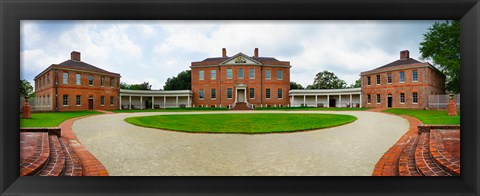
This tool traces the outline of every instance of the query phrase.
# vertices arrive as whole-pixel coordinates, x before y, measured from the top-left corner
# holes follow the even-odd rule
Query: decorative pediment
[[[261,63],[246,55],[242,53],[239,53],[235,55],[226,60],[219,64],[222,65],[261,65]]]

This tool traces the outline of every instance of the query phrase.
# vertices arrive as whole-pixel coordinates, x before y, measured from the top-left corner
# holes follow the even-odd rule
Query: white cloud
[[[148,80],[154,89],[160,89],[169,77],[175,76],[181,71],[189,69],[191,61],[200,61],[206,58],[221,56],[221,48],[226,48],[229,56],[241,52],[252,56],[254,48],[259,48],[261,56],[267,56],[291,62],[291,81],[299,82],[304,86],[312,83],[316,73],[325,70],[331,71],[350,84],[357,79],[360,72],[372,69],[398,59],[398,51],[408,48],[413,58],[419,58],[418,44],[427,27],[434,22],[428,21],[413,22],[415,28],[407,22],[385,21],[134,21],[71,21],[71,28],[60,29],[57,36],[45,36],[55,32],[46,28],[39,28],[47,22],[22,21],[21,29],[22,57],[22,68],[28,72],[23,77],[30,77],[53,63],[59,63],[70,58],[69,54],[72,50],[81,51],[83,61],[122,75],[122,81],[129,83],[141,83]]]

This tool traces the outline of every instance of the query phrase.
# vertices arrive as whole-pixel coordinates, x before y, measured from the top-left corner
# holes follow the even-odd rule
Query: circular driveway
[[[284,176],[371,176],[377,160],[410,128],[407,120],[401,117],[377,112],[357,111],[251,111],[244,112],[231,111],[227,112],[158,112],[103,114],[80,119],[74,122],[72,128],[78,139],[106,168],[111,176],[169,176],[173,175],[190,176],[235,176],[239,175]],[[347,125],[323,129],[300,132],[246,135],[248,134],[219,134],[189,133],[170,131],[134,126],[124,121],[126,117],[138,116],[180,114],[246,113],[319,113],[346,114],[355,116],[359,119]]]

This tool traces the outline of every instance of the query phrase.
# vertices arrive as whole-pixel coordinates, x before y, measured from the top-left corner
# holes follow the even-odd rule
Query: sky
[[[106,70],[121,74],[121,81],[130,84],[149,82],[153,89],[162,89],[166,80],[182,71],[190,69],[191,62],[200,61],[210,57],[221,57],[222,48],[226,48],[228,57],[240,52],[253,57],[254,48],[259,48],[259,57],[273,57],[281,61],[289,61],[291,65],[290,80],[299,83],[304,87],[312,83],[317,73],[326,70],[334,73],[349,84],[358,79],[360,73],[389,63],[399,59],[400,50],[409,50],[411,58],[423,61],[428,61],[420,59],[419,47],[424,35],[435,21],[412,20],[408,21],[234,21],[125,21],[29,20],[22,20],[20,45],[21,53],[20,78],[28,80],[34,87],[33,78],[42,71],[52,64],[58,64],[70,59],[71,50],[80,52],[82,61]]]

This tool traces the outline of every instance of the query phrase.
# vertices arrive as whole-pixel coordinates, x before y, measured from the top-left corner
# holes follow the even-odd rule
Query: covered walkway
[[[289,92],[291,107],[300,107],[298,106],[312,107],[362,107],[361,88],[349,88],[345,89],[300,89],[290,90]]]
[[[191,107],[192,98],[193,94],[191,90],[132,90],[120,89],[120,96],[119,109],[151,109],[170,108],[187,107]]]

